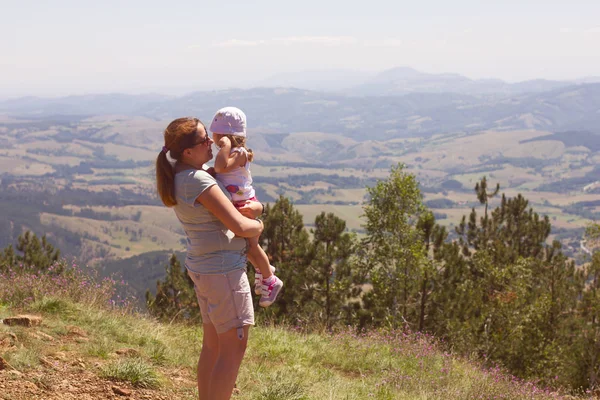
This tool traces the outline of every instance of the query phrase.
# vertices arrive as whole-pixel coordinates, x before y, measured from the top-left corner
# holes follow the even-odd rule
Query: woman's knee
[[[219,336],[219,352],[223,354],[227,354],[232,356],[239,355],[243,355],[247,347],[248,340],[249,326],[245,326],[243,327],[230,329],[230,330],[220,335]]]

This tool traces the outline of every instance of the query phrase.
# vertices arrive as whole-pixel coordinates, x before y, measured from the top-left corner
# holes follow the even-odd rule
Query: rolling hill
[[[506,97],[488,96],[475,96],[457,93],[409,93],[402,96],[351,96],[288,88],[259,88],[243,90],[230,90],[192,93],[181,97],[171,97],[154,95],[134,96],[120,94],[79,96],[54,99],[19,99],[0,102],[0,114],[31,120],[66,115],[77,117],[111,115],[137,116],[157,120],[167,120],[184,115],[193,115],[205,120],[222,104],[235,104],[248,114],[250,131],[281,133],[286,132],[317,132],[334,133],[360,141],[365,139],[382,140],[405,137],[427,137],[438,133],[459,132],[475,132],[488,129],[504,130],[535,129],[556,131],[575,130],[596,130],[600,120],[600,82],[563,87],[539,93],[514,95]]]

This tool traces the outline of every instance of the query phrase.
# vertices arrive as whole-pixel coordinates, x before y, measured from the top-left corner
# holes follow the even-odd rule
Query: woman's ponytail
[[[174,206],[177,204],[175,196],[174,173],[173,167],[168,159],[165,151],[161,151],[158,156],[156,162],[156,172],[157,190],[160,197],[165,206],[170,207]]]

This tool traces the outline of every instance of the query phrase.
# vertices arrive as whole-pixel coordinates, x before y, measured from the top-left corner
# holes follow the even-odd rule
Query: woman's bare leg
[[[242,360],[244,356],[247,344],[249,331],[249,326],[243,327],[244,335],[243,339],[239,339],[236,327],[224,333],[218,335],[219,347],[218,356],[210,377],[210,400],[230,400]]]
[[[203,326],[203,340],[201,354],[198,362],[197,375],[197,382],[198,386],[199,400],[211,400],[210,393],[211,375],[216,363],[219,353],[219,338],[213,324],[211,323],[205,323]]]

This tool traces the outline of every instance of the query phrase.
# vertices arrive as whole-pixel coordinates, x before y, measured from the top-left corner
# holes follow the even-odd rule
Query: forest
[[[580,267],[562,252],[560,242],[548,240],[552,228],[550,219],[535,212],[523,196],[508,197],[483,177],[474,187],[474,198],[479,206],[463,217],[451,236],[447,228],[436,223],[433,212],[424,205],[417,179],[401,165],[392,168],[389,177],[368,188],[368,198],[364,207],[365,234],[360,236],[346,228],[346,222],[332,213],[318,214],[311,229],[304,227],[303,218],[290,199],[282,197],[266,207],[261,243],[286,286],[275,304],[261,311],[264,320],[308,330],[330,330],[353,328],[358,332],[380,329],[397,329],[434,335],[454,352],[479,359],[490,365],[501,365],[518,377],[536,380],[545,385],[567,387],[575,391],[598,387],[600,368],[600,280],[599,224],[591,224],[586,231],[586,245],[593,255]],[[198,322],[200,317],[192,284],[182,266],[182,256],[173,254],[162,277],[156,277],[156,287],[146,292],[147,311],[159,319]],[[0,255],[0,268],[13,268],[19,265],[34,265],[41,270],[49,268],[61,254],[43,238],[27,233],[20,236],[15,248],[10,244]],[[499,206],[491,208],[488,203],[493,197],[501,198]]]

